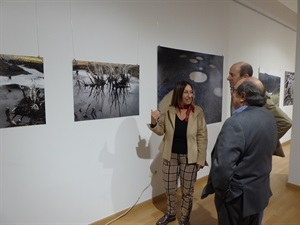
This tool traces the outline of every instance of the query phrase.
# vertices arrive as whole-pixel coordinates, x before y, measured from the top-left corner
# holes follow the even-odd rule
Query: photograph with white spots
[[[205,117],[207,124],[219,122],[221,121],[222,115],[223,67],[223,63],[224,57],[216,55],[202,53],[176,49],[158,46],[158,103],[158,107],[162,112],[171,104],[172,91],[178,81],[185,80],[191,83],[194,89],[195,99],[195,104],[201,107],[204,111]]]

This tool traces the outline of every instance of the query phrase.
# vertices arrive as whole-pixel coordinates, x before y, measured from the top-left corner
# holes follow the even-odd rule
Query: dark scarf
[[[191,110],[193,113],[195,108],[193,107],[195,106],[189,105],[185,106],[181,106],[179,107],[180,111],[182,109],[187,109],[186,114],[186,116],[184,120],[186,122],[188,122],[189,117]]]

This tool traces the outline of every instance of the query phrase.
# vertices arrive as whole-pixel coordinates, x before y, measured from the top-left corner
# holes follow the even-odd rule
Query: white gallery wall
[[[300,117],[298,116],[294,116],[293,119],[293,123],[291,141],[290,163],[289,167],[289,171],[288,182],[292,184],[294,184],[300,186],[300,166],[299,162],[300,156],[300,147],[299,149],[300,143],[299,135],[300,125]],[[296,88],[294,94],[294,98],[298,99],[299,100],[294,103],[293,110],[293,115],[299,115],[300,113],[300,89]],[[300,62],[300,14],[298,13],[297,22],[298,20],[297,37],[297,43],[296,62]],[[296,63],[296,68],[295,87],[299,87],[300,87],[300,64]],[[298,11],[299,13],[300,11],[300,0],[298,0]]]
[[[59,225],[66,224],[78,225],[88,224],[132,206],[144,189],[150,184],[141,197],[140,202],[147,200],[163,192],[160,169],[161,159],[157,149],[161,138],[151,133],[146,126],[150,119],[150,110],[156,108],[157,96],[157,45],[186,50],[224,56],[223,103],[222,122],[208,125],[209,138],[208,151],[208,162],[215,141],[222,124],[229,115],[230,94],[226,78],[230,65],[237,61],[243,60],[252,64],[256,73],[260,67],[280,72],[281,80],[281,89],[283,94],[284,71],[295,71],[296,32],[246,8],[230,0],[166,1],[138,0],[126,1],[60,1],[38,0],[10,1],[0,0],[0,54],[7,54],[40,56],[44,58],[45,93],[46,99],[46,125],[0,129],[0,202],[0,225],[47,224]],[[82,60],[140,65],[139,116],[126,117],[88,121],[74,122],[73,100],[72,59]],[[292,118],[293,106],[283,106],[283,95],[279,106]],[[198,178],[208,175],[208,167],[198,173]],[[291,136],[290,130],[281,140],[290,140]],[[196,198],[202,190],[195,190]]]

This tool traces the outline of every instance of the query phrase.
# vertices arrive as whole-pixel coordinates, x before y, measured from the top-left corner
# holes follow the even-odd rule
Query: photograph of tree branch
[[[139,65],[122,64],[73,60],[73,79],[74,113],[74,121],[79,121],[100,119],[121,117],[139,115]]]

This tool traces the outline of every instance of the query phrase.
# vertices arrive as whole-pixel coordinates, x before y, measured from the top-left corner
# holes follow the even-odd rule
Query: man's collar
[[[249,105],[245,105],[243,106],[242,106],[239,108],[233,111],[233,115],[237,114],[245,110],[248,106]]]

